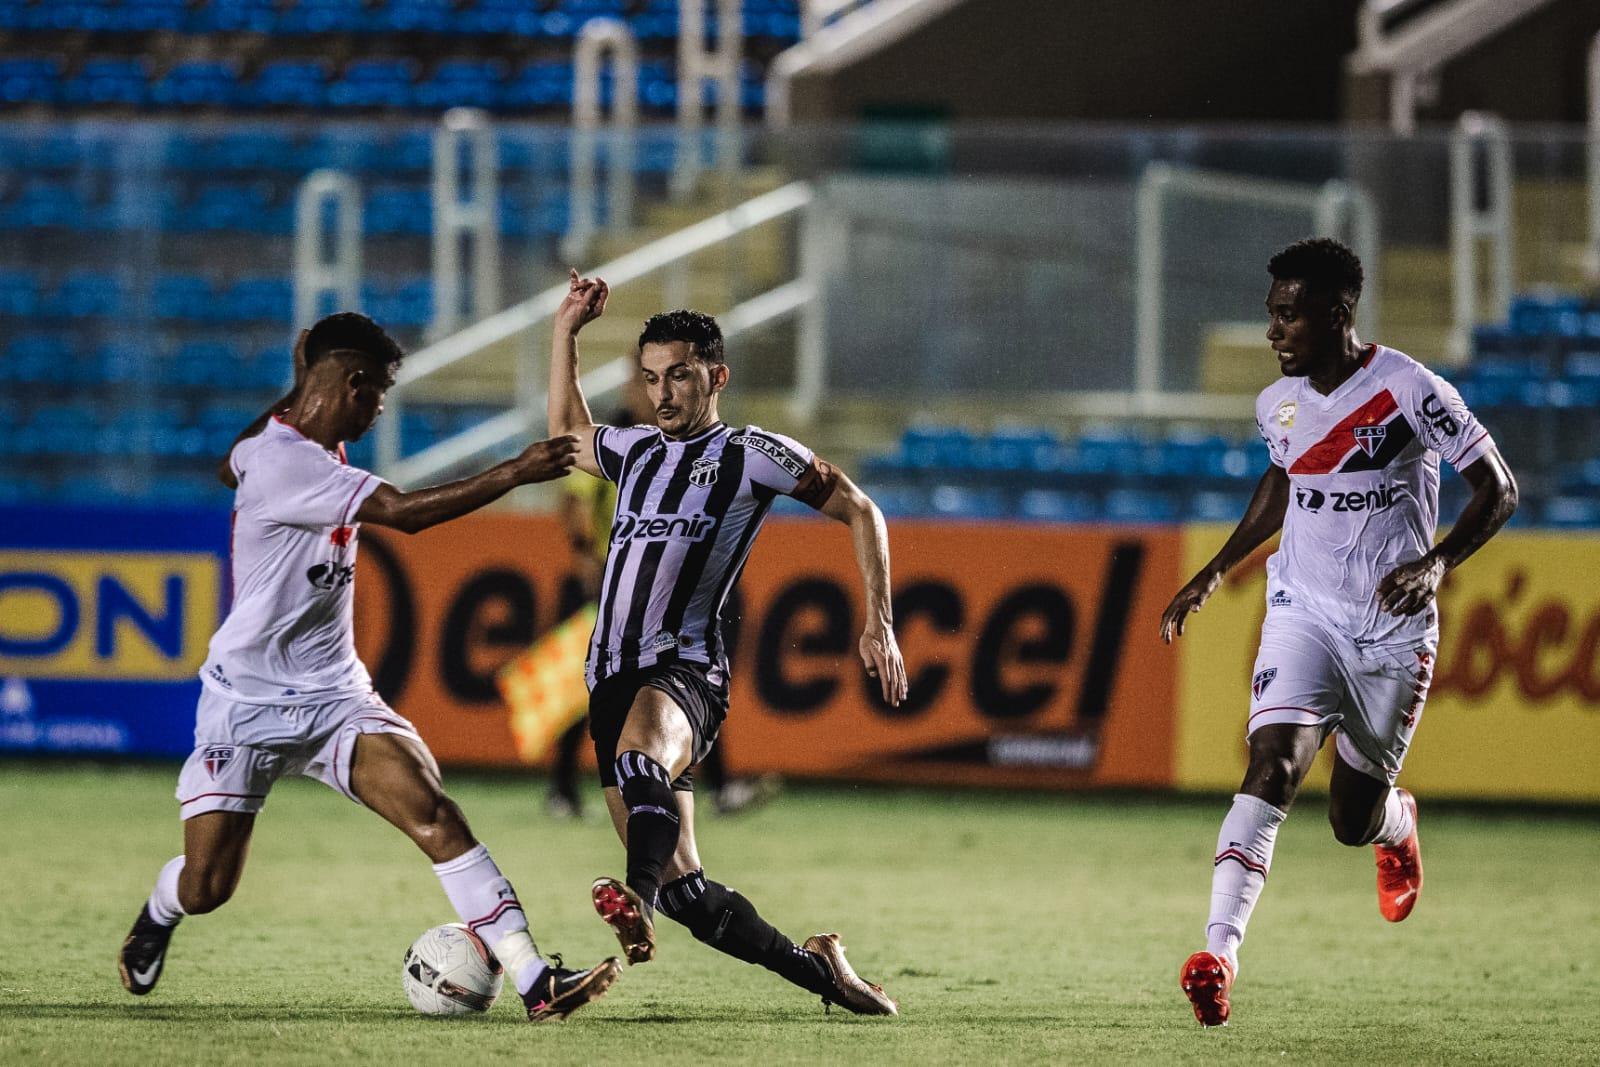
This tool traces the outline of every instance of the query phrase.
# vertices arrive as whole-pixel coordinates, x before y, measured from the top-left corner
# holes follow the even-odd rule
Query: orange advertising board
[[[821,519],[777,519],[763,530],[729,612],[733,673],[731,709],[722,740],[737,771],[1061,787],[1169,785],[1173,775],[1177,656],[1155,639],[1155,620],[1180,575],[1180,531],[902,522],[891,527],[897,628],[912,684],[910,698],[900,709],[883,706],[855,651],[865,607],[847,529]],[[443,762],[514,766],[518,759],[507,712],[495,689],[495,672],[559,619],[559,588],[570,560],[557,523],[549,518],[489,515],[469,518],[411,538],[364,530],[357,598],[357,642],[382,692],[417,725]]]

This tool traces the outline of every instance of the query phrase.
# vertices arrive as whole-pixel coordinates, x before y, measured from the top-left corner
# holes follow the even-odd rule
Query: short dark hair
[[[1297,280],[1302,282],[1307,292],[1338,297],[1353,305],[1360,297],[1364,280],[1364,273],[1359,257],[1347,246],[1333,238],[1319,237],[1298,241],[1273,256],[1268,265],[1269,274],[1277,281]]]
[[[358,312],[340,312],[323,318],[313,325],[306,339],[305,352],[306,367],[310,368],[335,351],[357,351],[386,367],[398,364],[404,357],[404,349],[372,319]]]
[[[724,340],[721,329],[712,316],[693,310],[680,309],[655,314],[645,321],[638,343],[641,350],[647,344],[656,343],[687,342],[698,358],[710,364],[725,364]]]

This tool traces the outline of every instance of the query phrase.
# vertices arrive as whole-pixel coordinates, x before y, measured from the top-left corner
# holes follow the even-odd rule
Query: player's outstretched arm
[[[547,396],[547,412],[549,431],[552,435],[574,435],[579,442],[576,464],[579,469],[596,476],[602,476],[594,450],[595,425],[580,384],[577,336],[583,327],[603,314],[609,291],[604,279],[582,279],[574,268],[570,273],[569,292],[556,312],[551,345],[549,390]]]
[[[238,434],[220,461],[217,473],[219,480],[230,490],[238,488],[238,483],[231,466],[232,451],[241,441],[259,434],[273,415],[283,415],[293,406],[303,382],[306,368],[305,355],[305,345],[309,334],[309,330],[300,330],[292,354],[293,379],[290,391],[272,404]]]
[[[1417,614],[1432,602],[1444,574],[1456,567],[1490,539],[1509,519],[1519,503],[1519,491],[1515,479],[1497,448],[1492,448],[1460,472],[1473,488],[1473,494],[1447,536],[1422,558],[1397,567],[1378,584],[1377,593],[1381,607],[1392,614],[1408,616]]]
[[[908,691],[907,674],[892,626],[893,616],[890,592],[890,561],[887,529],[881,512],[869,497],[845,475],[835,472],[836,485],[821,509],[822,513],[850,526],[857,565],[864,581],[867,605],[866,624],[859,642],[859,652],[869,675],[879,680],[884,701],[894,707],[905,701]]]
[[[402,492],[385,483],[372,493],[357,510],[356,520],[413,533],[469,513],[497,499],[516,486],[564,477],[573,465],[578,443],[573,438],[564,436],[534,443],[518,456],[465,479],[413,492]]]
[[[1290,487],[1287,471],[1273,463],[1260,479],[1242,519],[1218,554],[1177,593],[1163,613],[1160,628],[1161,639],[1166,643],[1183,634],[1188,615],[1199,610],[1220,584],[1226,573],[1282,528],[1287,508]]]

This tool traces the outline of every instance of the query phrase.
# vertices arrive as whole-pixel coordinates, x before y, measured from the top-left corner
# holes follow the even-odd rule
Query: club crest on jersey
[[[1279,425],[1285,429],[1293,427],[1297,410],[1297,402],[1290,400],[1280,404],[1276,413],[1276,419]]]
[[[209,776],[214,779],[235,758],[235,748],[231,746],[213,746],[208,748],[203,752],[202,762]]]
[[[1386,435],[1387,429],[1386,425],[1370,425],[1368,426],[1358,426],[1353,429],[1353,433],[1356,443],[1368,457],[1373,456],[1381,445]]]
[[[1274,679],[1278,672],[1278,668],[1267,668],[1257,673],[1254,677],[1252,683],[1252,691],[1255,698],[1259,699]]]
[[[716,459],[702,458],[693,461],[688,479],[692,485],[702,488],[712,485],[716,481],[720,461]]]

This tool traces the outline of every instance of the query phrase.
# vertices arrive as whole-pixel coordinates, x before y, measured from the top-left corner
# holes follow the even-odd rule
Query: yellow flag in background
[[[588,642],[597,617],[597,604],[590,603],[549,631],[526,651],[505,665],[497,675],[498,687],[510,713],[510,724],[520,761],[531,764],[539,762],[557,738],[585,714],[589,700],[584,671]]]

